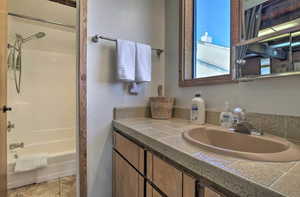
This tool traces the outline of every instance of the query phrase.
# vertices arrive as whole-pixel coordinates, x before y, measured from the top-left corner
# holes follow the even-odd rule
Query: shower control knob
[[[12,111],[12,108],[11,107],[3,106],[1,111],[4,113],[6,113],[8,111]]]
[[[7,132],[11,132],[13,128],[14,129],[15,128],[15,124],[14,124],[10,121],[8,121],[7,130]]]

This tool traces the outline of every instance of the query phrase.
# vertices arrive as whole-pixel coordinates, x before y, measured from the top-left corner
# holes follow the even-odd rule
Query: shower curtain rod
[[[12,13],[9,12],[8,15],[16,17],[25,19],[35,21],[49,24],[56,25],[69,28],[75,29],[76,27],[72,25],[66,25],[61,23],[49,21],[47,20],[37,18],[23,15]]]

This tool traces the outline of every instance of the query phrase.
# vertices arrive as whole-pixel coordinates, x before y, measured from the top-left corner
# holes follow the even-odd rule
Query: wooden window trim
[[[87,43],[87,0],[78,0],[77,12],[79,15],[77,23],[79,26],[77,32],[77,38],[79,38],[78,43],[78,60],[79,66],[78,64],[79,74],[78,85],[79,89],[78,93],[78,97],[79,113],[78,117],[79,121],[79,159],[79,197],[88,197],[87,174]]]
[[[200,78],[196,79],[186,79],[188,74],[190,78],[193,59],[193,43],[194,11],[194,0],[181,0],[180,7],[180,18],[179,29],[180,27],[179,40],[179,86],[182,87],[198,86],[203,85],[218,84],[229,83],[233,83],[238,82],[233,78],[235,69],[234,58],[234,54],[235,44],[239,42],[240,38],[240,19],[242,4],[240,0],[231,0],[231,53],[230,74],[212,77]]]

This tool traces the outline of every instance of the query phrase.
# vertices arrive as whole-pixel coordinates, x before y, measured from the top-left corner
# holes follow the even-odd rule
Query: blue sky
[[[196,22],[197,30],[196,39],[198,42],[203,34],[208,31],[209,36],[213,37],[213,44],[225,47],[230,47],[230,0],[195,0],[196,4],[197,13],[196,17]]]

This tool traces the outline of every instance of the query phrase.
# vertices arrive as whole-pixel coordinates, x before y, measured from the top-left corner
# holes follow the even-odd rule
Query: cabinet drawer
[[[144,149],[139,146],[131,141],[127,139],[118,133],[117,132],[113,132],[114,142],[114,147],[126,160],[137,169],[138,169],[140,173],[144,174]]]

